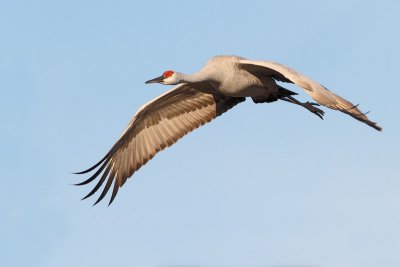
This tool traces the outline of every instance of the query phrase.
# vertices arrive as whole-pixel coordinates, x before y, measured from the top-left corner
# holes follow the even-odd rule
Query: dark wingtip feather
[[[371,124],[373,125],[369,124],[369,125],[375,129],[381,132],[382,132],[383,128],[379,126],[375,123]]]
[[[374,122],[371,122],[373,121],[359,119],[355,117],[357,119],[363,122],[369,126],[380,132],[382,132],[383,128],[376,124],[378,123]]]
[[[109,153],[107,153],[101,160],[91,167],[90,168],[80,172],[75,172],[72,174],[84,174],[89,172],[95,169],[96,168],[106,160],[109,155]]]
[[[112,190],[112,195],[108,204],[109,207],[111,204],[114,200],[118,192],[119,188],[118,178],[117,177],[114,183],[113,192]]]
[[[71,185],[79,186],[87,184],[93,181],[97,176],[98,175],[94,175],[92,176],[86,180],[82,182],[73,184]]]
[[[115,177],[115,173],[116,172],[112,171],[108,178],[108,180],[101,194],[97,200],[94,204],[95,206],[98,203],[104,198],[108,191]]]
[[[83,200],[93,195],[101,186],[104,182],[111,168],[109,164],[104,172],[101,178],[94,188],[83,198],[80,200]]]
[[[104,163],[91,177],[84,181],[79,183],[74,184],[74,185],[79,186],[87,184],[91,182],[98,177],[98,176],[103,170],[107,164],[107,162],[104,162]]]
[[[349,109],[340,109],[341,112],[345,113],[358,120],[364,123],[380,132],[384,129],[381,127],[375,122],[370,121],[365,115],[367,113],[358,113],[350,112]],[[351,108],[352,109],[357,108],[358,105],[356,105]],[[365,118],[361,117],[364,116]],[[369,112],[370,111],[366,112],[369,113]]]

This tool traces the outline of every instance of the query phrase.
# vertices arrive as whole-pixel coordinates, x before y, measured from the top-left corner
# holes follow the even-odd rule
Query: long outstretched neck
[[[207,81],[209,80],[209,77],[204,72],[200,71],[193,74],[185,74],[181,73],[181,82],[186,83],[195,83]]]

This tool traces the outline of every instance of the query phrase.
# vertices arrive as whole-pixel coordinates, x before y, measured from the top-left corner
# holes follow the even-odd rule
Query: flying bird
[[[112,193],[109,203],[110,205],[116,196],[119,189],[137,170],[151,159],[160,151],[167,147],[172,145],[189,132],[212,120],[250,97],[254,103],[268,103],[281,100],[303,107],[322,119],[325,112],[317,107],[321,105],[347,114],[379,131],[383,130],[377,123],[370,121],[365,113],[361,112],[357,106],[337,95],[315,81],[282,64],[270,61],[256,61],[234,56],[217,56],[210,59],[202,69],[196,73],[190,75],[171,70],[165,71],[161,76],[145,82],[176,86],[165,93],[142,106],[133,117],[120,137],[105,156],[91,168],[75,174],[84,174],[94,171],[91,177],[76,185],[84,185],[92,182],[99,177],[97,184],[83,199],[90,197],[106,182],[101,194],[94,205],[101,201],[112,186]],[[303,89],[315,102],[301,102],[293,97],[298,94],[285,88],[276,82],[294,83]]]

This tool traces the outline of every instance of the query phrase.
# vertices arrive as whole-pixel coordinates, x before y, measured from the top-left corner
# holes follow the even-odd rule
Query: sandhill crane
[[[99,180],[93,189],[83,199],[90,197],[98,190],[107,179],[104,189],[94,205],[102,200],[114,182],[112,193],[109,204],[112,203],[120,187],[142,166],[154,157],[156,153],[173,144],[187,133],[212,120],[241,102],[245,101],[246,97],[251,97],[255,103],[262,103],[282,100],[302,106],[322,119],[325,112],[315,106],[322,105],[332,109],[341,111],[381,132],[382,128],[372,121],[354,105],[313,80],[281,64],[269,61],[256,61],[234,56],[217,56],[210,59],[204,67],[197,73],[189,75],[174,71],[165,71],[162,75],[145,83],[158,83],[177,86],[142,106],[133,117],[125,130],[109,151],[100,161],[90,168],[76,174],[84,174],[96,170],[90,178],[76,185],[84,185],[90,183],[100,176]],[[276,81],[293,83],[303,88],[317,103],[309,102],[302,103],[293,97],[296,93],[284,88],[276,83]]]

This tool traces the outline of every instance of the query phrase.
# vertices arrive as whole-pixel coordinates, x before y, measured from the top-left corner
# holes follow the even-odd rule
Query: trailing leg
[[[278,98],[287,102],[302,106],[319,117],[319,118],[323,119],[324,111],[316,107],[316,106],[320,106],[320,104],[312,102],[306,102],[304,103],[299,101],[293,97],[291,96],[286,96]]]

